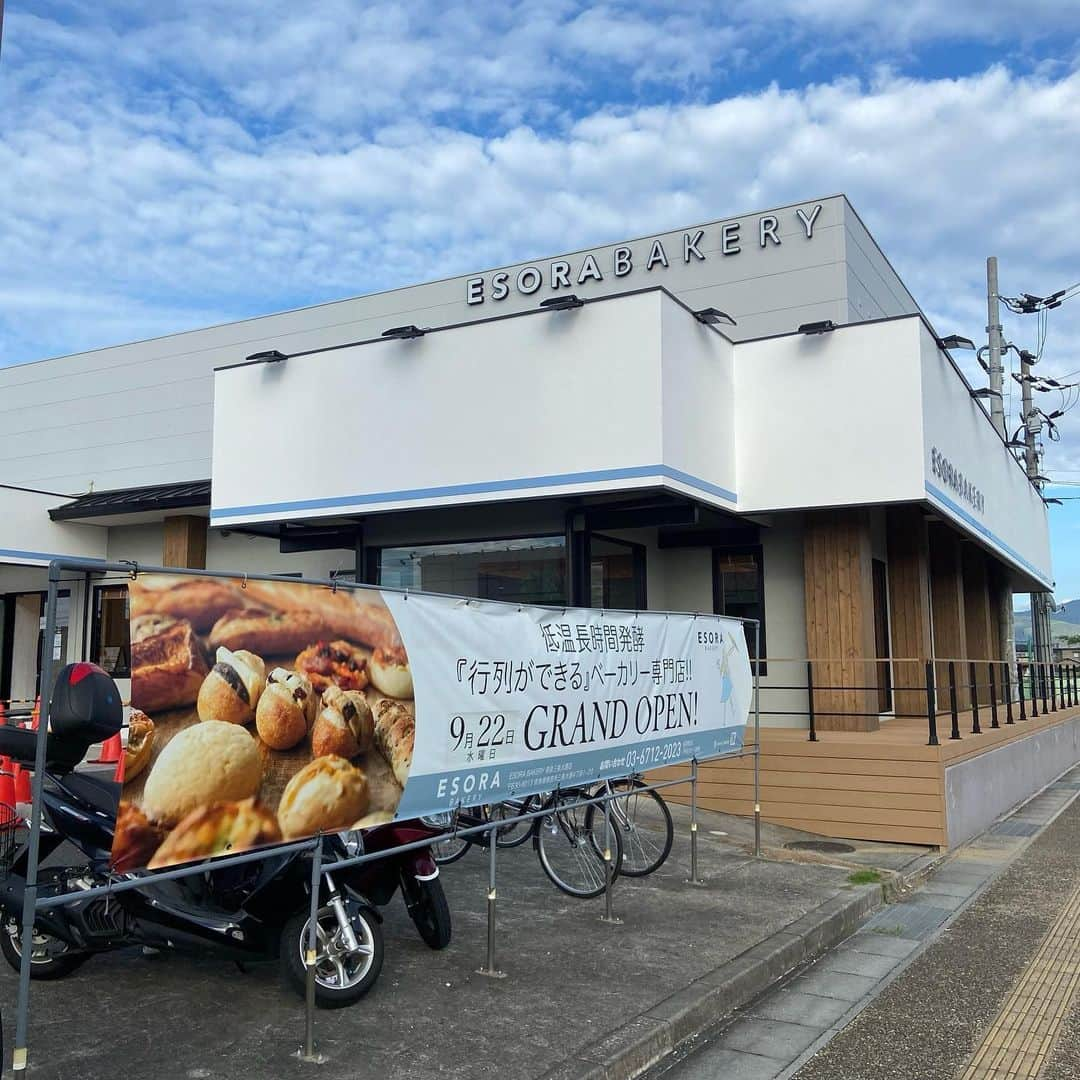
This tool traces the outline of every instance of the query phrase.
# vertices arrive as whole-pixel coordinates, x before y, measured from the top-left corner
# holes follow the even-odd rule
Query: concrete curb
[[[880,885],[859,887],[850,894],[838,895],[740,955],[714,969],[546,1072],[540,1080],[630,1080],[671,1052],[679,1043],[711,1026],[755,998],[791,971],[824,953],[852,934],[861,921],[885,902],[884,889]]]

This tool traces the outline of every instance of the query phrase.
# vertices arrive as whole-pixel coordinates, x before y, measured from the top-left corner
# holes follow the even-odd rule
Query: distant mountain
[[[1054,640],[1071,636],[1080,636],[1080,598],[1063,603],[1059,610],[1054,611],[1051,616],[1051,635]],[[1014,612],[1014,639],[1018,642],[1029,642],[1031,638],[1031,615],[1030,610]]]

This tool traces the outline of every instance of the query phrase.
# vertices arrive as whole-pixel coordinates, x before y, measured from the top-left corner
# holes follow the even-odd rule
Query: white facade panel
[[[1006,560],[1048,588],[1053,585],[1046,506],[1021,467],[1006,450],[987,415],[969,391],[925,327],[919,322],[923,393],[923,479],[926,498],[949,519],[985,543]]]
[[[217,373],[212,521],[216,524],[271,519],[287,514],[311,517],[425,505],[642,485],[656,474],[661,458],[660,294],[650,293],[600,305],[460,328],[412,340],[384,342]]]
[[[0,485],[0,563],[42,567],[58,556],[94,559],[105,559],[108,533],[104,527],[50,521],[48,510],[67,502],[66,497],[16,489]]]
[[[823,335],[797,335],[738,344],[735,359],[737,478],[740,512],[922,500],[920,376],[917,362],[921,321],[914,319],[854,326]]]

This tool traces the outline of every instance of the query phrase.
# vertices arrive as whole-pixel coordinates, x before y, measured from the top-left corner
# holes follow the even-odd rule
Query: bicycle
[[[588,790],[581,788],[569,788],[542,796],[532,796],[491,806],[463,808],[456,817],[456,826],[467,828],[487,824],[501,817],[513,817],[536,810],[546,811],[535,818],[494,829],[496,847],[516,847],[531,837],[542,869],[556,887],[567,894],[579,898],[595,898],[604,892],[607,879],[604,854],[609,813],[606,808],[587,804]],[[433,845],[436,861],[443,865],[459,860],[471,846],[490,847],[491,831],[464,836],[452,834]],[[623,855],[621,832],[613,820],[611,827],[613,880],[618,875]]]
[[[620,872],[630,877],[644,877],[656,871],[666,860],[671,852],[674,836],[674,827],[670,810],[659,792],[649,788],[639,775],[604,781],[592,794],[597,795],[611,795],[623,791],[628,793],[609,800],[613,827],[619,832],[623,851],[623,857]],[[647,826],[648,819],[654,815],[659,815],[662,837]],[[590,813],[601,803],[589,806]]]

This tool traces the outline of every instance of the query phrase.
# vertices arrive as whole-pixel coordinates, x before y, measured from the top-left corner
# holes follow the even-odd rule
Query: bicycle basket
[[[18,847],[17,832],[20,823],[20,819],[14,807],[10,804],[0,803],[0,876],[4,876],[10,871]]]

